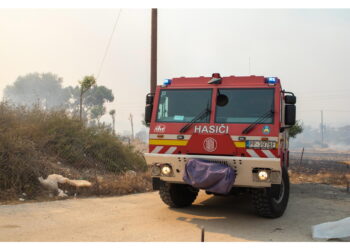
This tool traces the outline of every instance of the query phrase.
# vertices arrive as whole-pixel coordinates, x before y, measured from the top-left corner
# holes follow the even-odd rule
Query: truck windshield
[[[173,89],[171,90],[161,90],[160,94],[159,101],[157,116],[157,122],[190,122],[197,116],[207,108],[210,110],[211,106],[212,89],[193,89],[189,90],[181,89]],[[194,121],[197,123],[208,123],[210,118],[208,115]]]
[[[219,89],[220,94],[226,95],[228,98],[228,102],[224,107],[217,106],[216,111],[216,116],[215,121],[218,123],[253,123],[259,118],[267,112],[273,110],[274,106],[274,89]],[[265,124],[269,124],[273,123],[273,116],[269,116],[259,123]]]

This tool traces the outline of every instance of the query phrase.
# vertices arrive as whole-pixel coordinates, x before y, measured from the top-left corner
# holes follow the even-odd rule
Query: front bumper
[[[237,175],[233,186],[242,187],[269,187],[273,184],[281,184],[281,167],[279,158],[264,158],[244,157],[222,156],[198,155],[167,154],[163,154],[145,153],[145,158],[148,166],[152,166],[155,164],[162,164],[166,163],[172,165],[173,176],[169,177],[165,176],[151,176],[154,177],[159,177],[162,181],[176,183],[184,183],[183,178],[186,163],[189,159],[193,158],[205,160],[224,164],[233,168],[236,170]],[[270,173],[270,178],[265,181],[259,181],[254,173],[255,169],[267,169]]]

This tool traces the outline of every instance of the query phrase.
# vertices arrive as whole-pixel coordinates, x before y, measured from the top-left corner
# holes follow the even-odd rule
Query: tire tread
[[[274,204],[274,201],[272,199],[272,192],[271,188],[258,188],[252,189],[252,199],[253,205],[257,214],[260,216],[267,218],[277,218],[283,215],[284,212],[287,206],[289,197],[289,178],[287,170],[283,167],[282,172],[282,178],[284,178],[285,188],[285,194],[284,192],[285,197],[283,199],[280,204]]]
[[[194,189],[187,185],[168,183],[164,183],[160,186],[159,193],[161,198],[164,203],[171,207],[176,208],[184,207],[189,206],[193,203],[196,198],[198,194],[198,190]]]

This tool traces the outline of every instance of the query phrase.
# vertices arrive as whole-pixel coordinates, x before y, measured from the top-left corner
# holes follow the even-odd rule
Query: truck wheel
[[[270,218],[277,218],[283,215],[288,203],[289,195],[289,179],[288,172],[285,167],[282,167],[282,184],[274,184],[269,188],[257,188],[252,190],[252,200],[257,214],[263,217]]]
[[[188,185],[163,182],[160,186],[159,193],[161,198],[164,203],[171,207],[172,207],[176,208],[189,206],[193,203],[197,196],[199,190],[192,187]]]

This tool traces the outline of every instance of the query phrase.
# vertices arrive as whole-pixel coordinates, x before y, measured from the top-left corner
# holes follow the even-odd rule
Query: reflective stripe
[[[276,158],[272,153],[271,151],[267,150],[262,150],[263,153],[269,158]]]
[[[268,138],[268,141],[278,141],[278,137],[262,136],[231,136],[231,139],[235,141],[239,141],[239,137],[245,137],[245,140],[261,140],[263,138]]]
[[[235,147],[240,148],[245,148],[246,146],[246,145],[245,141],[234,141],[234,143]]]
[[[151,139],[150,141],[149,139],[149,144],[152,145],[165,145],[182,146],[186,146],[188,142],[187,140],[155,140]]]
[[[260,156],[252,149],[248,149],[246,150],[248,154],[252,157],[255,157],[260,158]]]
[[[159,146],[155,147],[153,151],[150,153],[156,153],[160,152],[163,147],[164,146]]]
[[[176,147],[171,147],[164,153],[166,154],[170,154],[174,153],[174,151],[178,148]]]
[[[179,135],[177,134],[150,134],[149,137],[149,139],[170,139],[177,140]],[[189,140],[191,137],[191,135],[181,135],[179,136],[183,136],[184,140]],[[158,136],[162,136],[163,137],[158,137]]]

